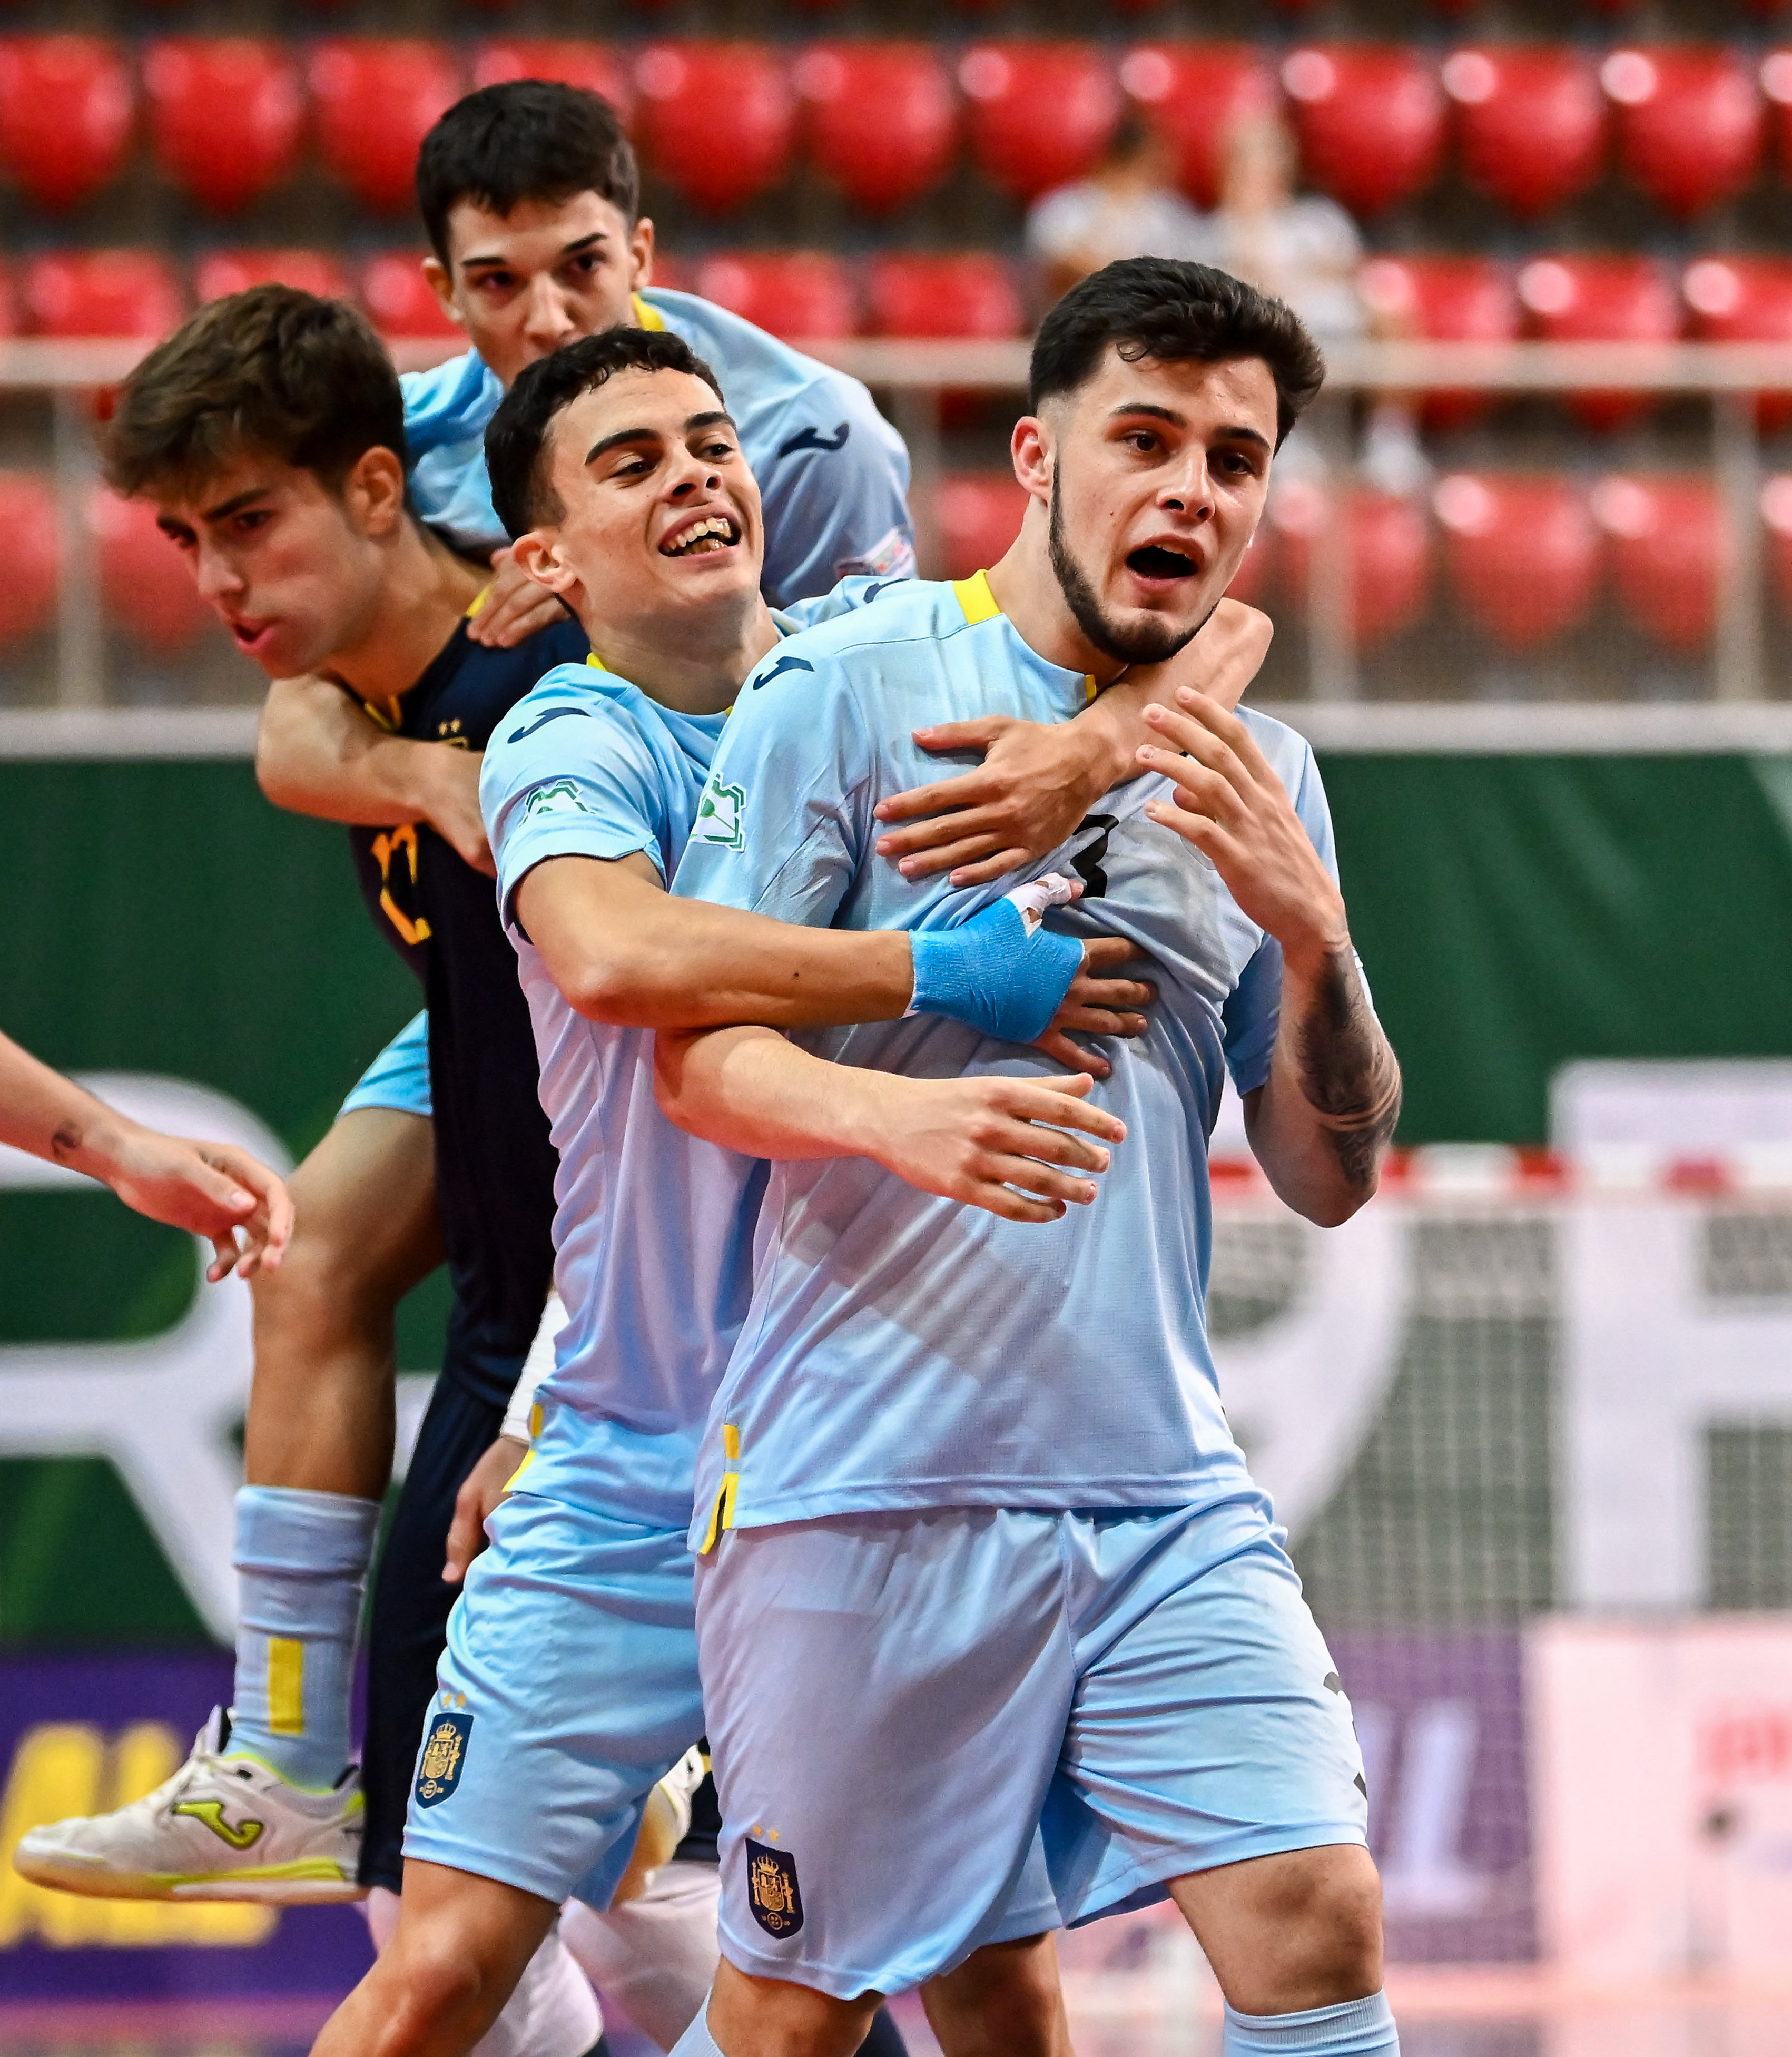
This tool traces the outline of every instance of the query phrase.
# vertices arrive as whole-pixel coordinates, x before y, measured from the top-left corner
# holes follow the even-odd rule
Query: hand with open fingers
[[[494,575],[478,610],[468,624],[468,638],[487,648],[512,648],[533,633],[567,618],[566,610],[556,596],[527,575],[516,562],[513,551],[509,547],[494,553],[491,561]]]
[[[1144,686],[1155,702],[1172,705],[1179,687],[1195,690],[1228,711],[1235,710],[1262,666],[1274,637],[1274,624],[1267,615],[1234,599],[1222,599],[1195,636],[1173,656],[1157,664],[1131,666],[1123,676],[1128,683]]]
[[[292,1203],[282,1180],[247,1151],[227,1143],[190,1141],[121,1121],[114,1130],[93,1132],[89,1143],[96,1171],[123,1202],[139,1213],[210,1240],[216,1254],[205,1274],[214,1284],[234,1273],[243,1278],[278,1268],[292,1230]]]
[[[417,764],[422,779],[422,798],[429,823],[470,866],[489,877],[496,878],[496,870],[479,805],[478,791],[483,754],[439,743],[422,744]]]
[[[1071,834],[1109,783],[1105,759],[1074,721],[1048,725],[1000,715],[915,730],[914,737],[921,748],[943,754],[981,750],[982,765],[952,778],[919,787],[879,802],[874,811],[879,821],[909,824],[879,838],[878,854],[896,860],[905,878],[922,878],[950,870],[953,886],[984,883],[1054,850]]]
[[[1048,1081],[989,1075],[950,1080],[916,1080],[894,1074],[874,1074],[868,1083],[878,1103],[869,1155],[911,1185],[1018,1223],[1041,1223],[1061,1218],[1069,1203],[1088,1204],[1097,1195],[1093,1177],[1108,1168],[1111,1147],[1124,1139],[1124,1125],[1104,1109],[1084,1104],[1093,1082],[1085,1072]]]
[[[1277,774],[1239,719],[1184,687],[1177,692],[1178,708],[1149,707],[1145,716],[1164,743],[1140,750],[1141,764],[1176,781],[1173,799],[1148,802],[1144,812],[1207,854],[1246,916],[1280,942],[1290,964],[1311,961],[1348,943],[1348,932],[1342,895],[1321,859]]]
[[[1109,1076],[1112,1065],[1099,1051],[1085,1049],[1071,1040],[1068,1032],[1132,1038],[1144,1034],[1148,1024],[1144,1010],[1156,1003],[1156,986],[1142,981],[1111,976],[1113,968],[1137,957],[1136,947],[1122,938],[1106,937],[1090,938],[1084,945],[1084,969],[1070,987],[1049,1028],[1037,1040],[1034,1046],[1072,1072],[1083,1072],[1098,1080]]]
[[[508,1484],[528,1454],[529,1445],[508,1436],[500,1436],[487,1448],[459,1488],[448,1536],[442,1579],[450,1583],[461,1583],[470,1564],[486,1546],[486,1523],[494,1509],[508,1495]]]

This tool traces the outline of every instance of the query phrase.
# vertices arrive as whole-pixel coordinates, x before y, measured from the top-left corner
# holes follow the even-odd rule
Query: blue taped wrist
[[[911,936],[915,990],[910,1013],[932,1013],[962,1021],[996,1040],[1029,1044],[1045,1030],[1082,966],[1083,946],[1077,939],[1039,927],[1029,936],[1020,910],[1004,898],[955,929],[917,931]]]

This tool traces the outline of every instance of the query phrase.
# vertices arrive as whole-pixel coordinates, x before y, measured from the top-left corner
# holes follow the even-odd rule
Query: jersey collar
[[[989,585],[987,569],[980,570],[965,580],[951,581],[952,590],[962,611],[968,625],[975,626],[1002,615],[1003,612]],[[1100,690],[1092,675],[1083,674],[1086,700],[1092,703]]]
[[[662,315],[644,299],[639,293],[631,295],[631,304],[637,327],[648,331],[664,331],[667,325]]]

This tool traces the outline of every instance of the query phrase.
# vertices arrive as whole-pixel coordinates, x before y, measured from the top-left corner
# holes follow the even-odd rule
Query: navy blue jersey
[[[529,1010],[517,980],[514,954],[500,924],[493,880],[469,866],[430,826],[422,824],[350,830],[363,891],[378,925],[420,980],[428,1008],[438,1203],[455,1294],[447,1373],[486,1400],[505,1401],[538,1326],[552,1275],[556,1157],[537,1092],[538,1067]],[[583,660],[589,645],[582,629],[570,620],[541,631],[512,650],[489,649],[469,640],[464,620],[410,691],[367,710],[389,733],[482,751],[496,724],[553,666]]]

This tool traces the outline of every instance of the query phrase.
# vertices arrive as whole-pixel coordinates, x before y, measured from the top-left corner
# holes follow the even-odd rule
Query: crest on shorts
[[[779,1940],[795,1935],[803,1925],[803,1912],[795,1861],[791,1854],[746,1837],[750,1905],[755,1919],[766,1932]]]
[[[465,1711],[437,1712],[431,1718],[420,1761],[414,1794],[419,1806],[431,1807],[448,1797],[456,1788],[463,1766],[474,1717]]]

